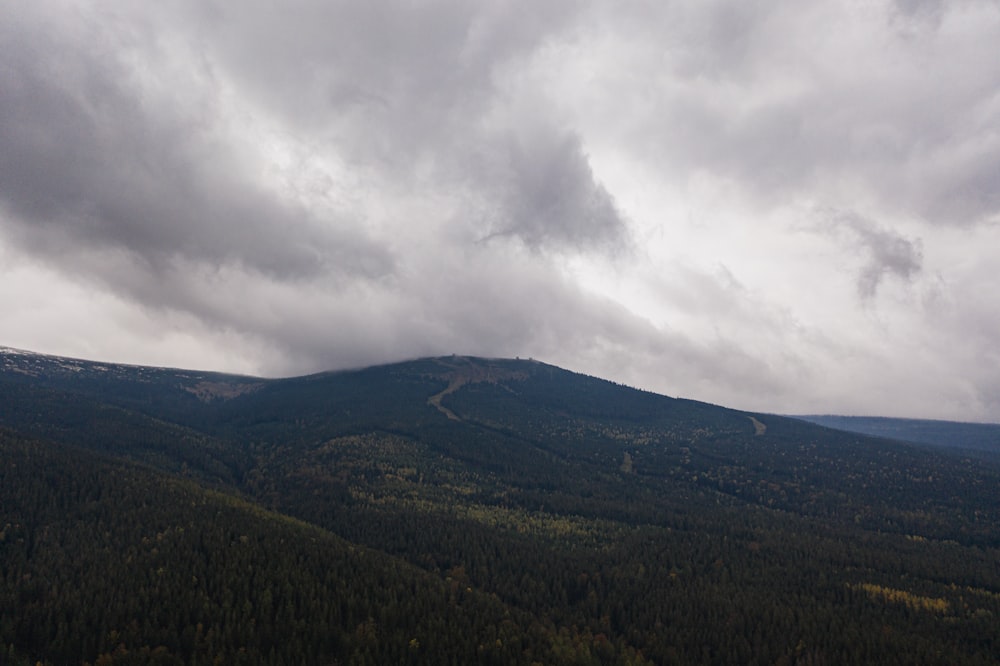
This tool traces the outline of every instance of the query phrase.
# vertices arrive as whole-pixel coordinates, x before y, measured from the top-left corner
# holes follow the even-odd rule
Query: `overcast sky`
[[[546,1],[390,0],[344,1],[46,0],[5,4],[0,21],[0,345],[84,358],[281,376],[450,353],[529,357],[658,392],[754,410],[890,415],[1000,422],[1000,4],[995,0]]]

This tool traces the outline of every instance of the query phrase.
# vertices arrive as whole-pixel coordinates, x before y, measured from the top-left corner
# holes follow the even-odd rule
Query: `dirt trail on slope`
[[[755,436],[760,436],[765,434],[767,429],[766,425],[754,417],[752,416],[747,417],[752,421],[755,431]]]
[[[440,392],[428,398],[427,402],[443,413],[449,420],[462,421],[457,415],[449,409],[441,404],[441,400],[447,395],[455,391],[462,386],[468,381],[461,377],[452,378],[447,388]]]
[[[436,377],[448,380],[449,384],[445,389],[427,399],[427,403],[440,411],[450,420],[461,421],[462,419],[452,411],[441,404],[442,399],[467,384],[479,383],[484,382],[498,384],[503,380],[522,380],[527,378],[528,374],[522,371],[512,371],[464,357],[454,357],[450,359],[436,359],[437,363],[447,368],[447,372],[442,373]]]

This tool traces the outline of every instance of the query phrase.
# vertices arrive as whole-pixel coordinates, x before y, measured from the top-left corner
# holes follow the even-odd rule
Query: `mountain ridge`
[[[954,451],[836,431],[792,418],[742,411],[635,389],[531,360],[446,356],[298,377],[273,379],[97,363],[6,354],[0,352],[0,440],[29,456],[35,451],[53,466],[4,463],[10,499],[0,505],[0,524],[26,525],[24,515],[45,516],[0,543],[20,574],[0,580],[0,646],[26,663],[190,663],[210,656],[242,663],[381,662],[613,664],[678,663],[994,663],[1000,638],[1000,540],[1000,464]],[[98,599],[91,611],[53,589],[35,585],[48,565],[62,590],[81,574],[49,546],[25,549],[27,544],[79,543],[89,529],[123,544],[147,538],[132,507],[213,543],[240,544],[240,534],[219,533],[218,512],[192,513],[156,489],[174,482],[241,503],[245,536],[262,549],[256,564],[277,589],[289,584],[287,616],[302,624],[296,641],[255,643],[247,637],[246,622],[281,630],[266,598],[232,578],[247,560],[210,557],[184,536],[165,565],[195,562],[213,593],[190,597],[176,576],[177,613],[136,617],[130,594],[156,598],[159,563],[121,576],[124,589],[78,581]],[[329,532],[331,556],[353,546],[375,554],[399,575],[367,569],[356,588],[312,582],[316,599],[295,590],[287,570],[266,565],[306,557],[301,535],[270,539],[267,519],[251,519],[254,508]],[[510,619],[469,626],[465,639],[441,628],[443,642],[426,633],[455,620],[452,603],[464,599]],[[337,640],[314,643],[311,612],[331,618]],[[95,568],[114,567],[112,552],[78,545]],[[123,644],[81,638],[106,623]],[[230,382],[238,389],[198,396],[199,382]],[[89,468],[105,465],[77,490],[72,470]],[[36,632],[18,623],[28,600],[39,626]],[[371,621],[357,614],[316,608],[371,607]],[[197,641],[199,622],[217,633],[212,645]],[[120,485],[131,474],[142,474],[143,484]],[[66,646],[57,655],[42,648],[52,643]],[[191,641],[168,640],[190,630]],[[101,497],[128,497],[108,505]]]
[[[898,440],[995,453],[1000,455],[1000,424],[983,422],[969,422],[929,419],[836,415],[799,415],[793,417],[809,422],[850,432]]]

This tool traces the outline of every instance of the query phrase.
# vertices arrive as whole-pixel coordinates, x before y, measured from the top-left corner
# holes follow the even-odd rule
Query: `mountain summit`
[[[6,567],[0,594],[0,643],[13,663],[47,663],[398,663],[994,663],[1000,643],[1000,511],[995,498],[1000,466],[963,452],[866,437],[774,415],[752,413],[641,391],[532,360],[448,356],[281,380],[94,362],[0,349],[0,445],[3,455],[0,552]]]

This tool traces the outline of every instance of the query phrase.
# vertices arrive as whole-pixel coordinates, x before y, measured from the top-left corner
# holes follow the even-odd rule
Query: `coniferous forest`
[[[97,363],[0,350],[0,664],[1000,664],[1000,462],[988,440],[968,449],[874,438],[778,416],[750,413],[643,392],[534,361],[449,357],[281,380]]]

